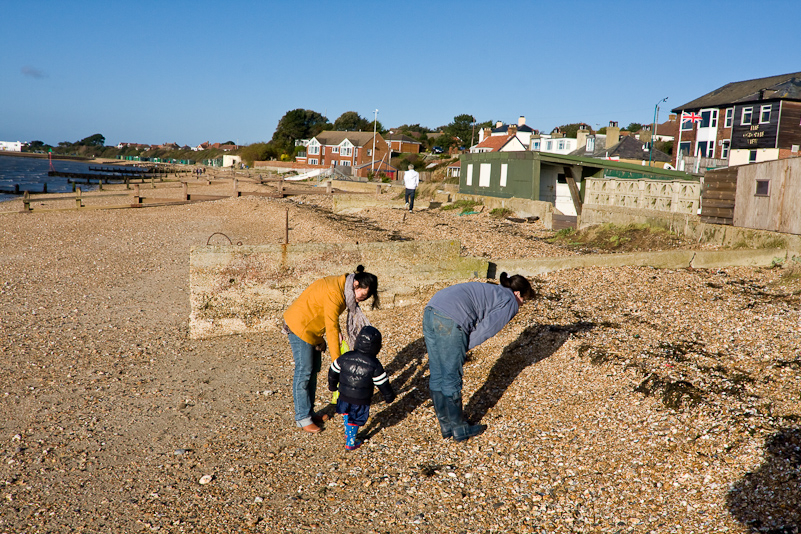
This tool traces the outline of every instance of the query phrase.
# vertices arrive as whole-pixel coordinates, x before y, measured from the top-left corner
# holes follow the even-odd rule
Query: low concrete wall
[[[702,223],[699,216],[676,213],[671,213],[654,210],[584,204],[577,228],[581,229],[600,224],[609,223],[620,225],[633,224],[646,224],[667,229],[681,236],[701,242],[739,249],[782,248],[797,252],[801,250],[801,236],[797,235],[723,225]]]
[[[489,277],[497,277],[503,270],[509,274],[520,274],[526,276],[535,276],[550,272],[568,269],[594,267],[647,266],[670,269],[689,268],[720,268],[740,266],[771,266],[776,260],[785,261],[798,253],[782,249],[761,249],[755,250],[703,251],[684,250],[620,254],[604,254],[527,259],[498,260],[490,264]]]
[[[374,243],[304,244],[247,246],[201,246],[192,248],[190,254],[190,336],[200,338],[279,328],[283,311],[313,281],[324,276],[345,274],[353,271],[360,264],[379,278],[379,295],[382,307],[403,306],[418,302],[416,296],[421,288],[446,280],[456,281],[486,276],[489,264],[486,260],[460,256],[461,245],[457,240]]]
[[[506,208],[510,209],[517,215],[521,217],[531,217],[535,216],[540,218],[548,229],[552,228],[552,216],[554,211],[554,207],[552,203],[527,199],[513,198],[503,198],[459,193],[455,195],[455,200],[475,200],[482,203],[487,209]]]
[[[333,213],[342,214],[347,214],[356,213],[364,209],[375,207],[395,209],[405,209],[405,204],[402,198],[400,200],[391,195],[382,195],[380,196],[365,197],[351,196],[334,196],[332,209]],[[431,204],[429,201],[415,199],[414,206],[414,210],[429,209]]]

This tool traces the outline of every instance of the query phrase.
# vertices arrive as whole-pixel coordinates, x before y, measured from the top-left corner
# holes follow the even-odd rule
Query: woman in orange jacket
[[[325,419],[315,415],[313,410],[317,386],[317,375],[321,369],[321,353],[327,344],[332,361],[340,356],[340,334],[339,317],[347,308],[347,336],[350,346],[354,346],[355,339],[362,327],[370,324],[358,304],[372,297],[372,309],[379,306],[377,291],[378,281],[375,275],[366,272],[360,264],[354,274],[325,277],[314,282],[302,292],[284,313],[284,329],[288,336],[295,365],[293,383],[293,395],[296,424],[306,432],[315,433],[320,431],[320,425]]]

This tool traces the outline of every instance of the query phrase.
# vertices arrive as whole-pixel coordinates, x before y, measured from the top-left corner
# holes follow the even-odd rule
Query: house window
[[[492,164],[488,163],[481,163],[479,166],[479,187],[490,187],[490,180]]]
[[[311,165],[317,165],[318,163],[318,159],[314,158],[312,158],[308,160],[308,163]]]
[[[751,107],[744,107],[742,111],[741,118],[741,125],[750,125],[752,120],[753,108]]]
[[[467,168],[466,179],[466,185],[468,186],[472,186],[473,165],[472,163],[468,164]]]
[[[553,142],[549,140],[546,145],[546,151],[550,151],[552,150]]]
[[[717,126],[718,110],[708,110],[701,113],[702,120],[698,128],[707,128],[711,127],[713,128]]]
[[[756,180],[756,189],[755,196],[769,196],[769,190],[770,180]]]
[[[367,149],[367,154],[365,154],[369,157],[372,156],[372,149]]]
[[[771,105],[762,105],[760,111],[760,121],[759,119],[760,124],[769,123],[770,121],[771,109]]]
[[[700,141],[696,143],[696,156],[699,157],[707,157],[707,142],[705,141]]]
[[[590,153],[594,152],[595,148],[595,138],[593,137],[588,137],[586,140],[585,151],[589,153]]]
[[[343,156],[351,156],[352,154],[352,150],[354,150],[350,147],[341,147],[340,154]]]
[[[502,164],[501,167],[500,183],[500,187],[506,187],[507,183],[508,168],[508,164]]]
[[[564,150],[565,146],[565,141],[561,140],[556,144],[558,145],[557,148],[559,150]]]
[[[332,148],[332,153],[337,154],[335,153],[339,153],[339,147],[337,146],[333,147]]]
[[[689,131],[693,129],[693,121],[688,119],[689,120],[682,120],[681,123],[681,130],[684,131]]]
[[[679,149],[680,153],[684,156],[688,156],[690,152],[692,146],[690,142],[681,142],[680,145]]]
[[[729,140],[725,140],[722,144],[721,153],[721,158],[725,159],[728,158],[729,154],[730,146],[730,142]]]
[[[320,148],[321,147],[317,146],[310,145],[308,148],[308,153],[314,155],[315,155],[319,154],[319,150]]]
[[[351,161],[347,160],[343,160],[339,163],[343,166],[351,166]]]
[[[750,151],[749,152],[749,163],[753,163],[757,161],[757,152],[756,150],[752,150]]]
[[[539,150],[540,148],[540,141],[538,140],[533,142],[532,147],[533,150]]]
[[[732,108],[728,108],[727,110],[726,108],[724,127],[729,128],[731,128],[733,124],[734,109]]]
[[[792,145],[791,148],[791,152],[794,153],[798,153],[799,151],[799,145]]]

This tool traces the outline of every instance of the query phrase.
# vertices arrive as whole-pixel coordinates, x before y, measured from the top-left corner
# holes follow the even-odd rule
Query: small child
[[[364,326],[357,336],[353,350],[346,352],[332,362],[328,374],[329,391],[339,391],[336,410],[337,414],[344,414],[345,446],[346,450],[354,450],[360,447],[362,442],[356,439],[358,428],[368,421],[371,399],[374,392],[374,387],[378,387],[386,403],[391,403],[396,397],[385,370],[377,357],[382,345],[381,332],[372,326]]]

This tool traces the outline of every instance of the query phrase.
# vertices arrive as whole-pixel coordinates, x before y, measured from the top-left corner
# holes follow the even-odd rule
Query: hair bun
[[[356,273],[360,273],[364,272],[364,268],[365,269],[363,265],[358,265],[356,269]]]

